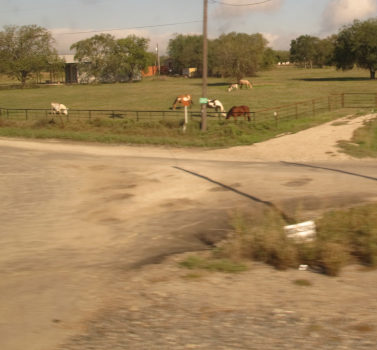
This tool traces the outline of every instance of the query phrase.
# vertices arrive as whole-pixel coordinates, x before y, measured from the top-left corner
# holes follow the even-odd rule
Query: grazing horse
[[[239,80],[238,85],[239,83],[240,89],[243,88],[244,85],[246,88],[252,88],[252,84],[247,80]]]
[[[68,115],[68,108],[63,104],[58,103],[54,102],[51,102],[51,110],[52,114],[61,114]]]
[[[232,91],[234,89],[238,90],[239,89],[239,85],[237,84],[231,84],[230,86],[229,84],[228,91],[228,92]]]
[[[225,110],[222,104],[219,100],[215,99],[209,99],[207,103],[207,107],[212,108],[216,110],[216,112],[222,112],[221,114],[224,118],[226,115]]]
[[[242,116],[243,114],[245,121],[247,117],[248,121],[250,121],[250,111],[248,106],[247,106],[241,105],[243,106],[234,106],[229,110],[225,119],[229,119],[230,117],[234,117],[235,120],[237,120],[237,117]]]
[[[193,104],[194,104],[192,100],[192,96],[189,94],[185,94],[177,96],[173,104],[172,109],[174,110],[176,109],[176,105],[179,103],[183,104],[188,103],[189,107],[190,106]]]

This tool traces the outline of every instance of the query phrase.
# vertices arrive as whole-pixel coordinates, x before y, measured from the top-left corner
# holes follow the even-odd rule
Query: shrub
[[[325,214],[316,222],[317,230],[317,237],[313,242],[299,243],[288,239],[284,231],[285,222],[280,213],[270,209],[252,218],[238,213],[234,217],[232,221],[233,228],[226,239],[219,244],[215,252],[219,256],[237,260],[248,259],[264,262],[280,269],[285,269],[291,267],[296,267],[300,264],[307,264],[331,276],[336,276],[345,265],[355,261],[371,267],[377,266],[377,204],[364,205],[346,210],[331,211]]]

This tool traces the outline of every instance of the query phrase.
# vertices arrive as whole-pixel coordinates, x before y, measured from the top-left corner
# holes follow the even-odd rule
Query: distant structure
[[[79,82],[78,63],[78,62],[74,60],[74,55],[59,55],[59,57],[63,59],[65,62],[64,68],[65,72],[65,83],[70,84],[78,83]]]

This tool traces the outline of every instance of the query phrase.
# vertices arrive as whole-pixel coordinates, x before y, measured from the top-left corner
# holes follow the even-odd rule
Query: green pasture
[[[194,109],[199,109],[198,101],[201,96],[202,84],[200,79],[191,79],[179,77],[161,77],[160,79],[152,78],[147,78],[139,82],[117,84],[41,86],[41,88],[0,90],[0,107],[13,108],[50,108],[50,102],[55,101],[62,103],[73,109],[120,109],[143,110],[169,110],[176,96],[185,93],[191,93],[194,98]],[[208,85],[208,97],[220,99],[223,103],[226,110],[232,106],[244,104],[250,106],[250,110],[255,110],[273,107],[309,99],[324,97],[330,94],[346,92],[377,92],[377,81],[371,81],[368,77],[368,71],[356,69],[344,72],[338,71],[333,68],[319,69],[302,69],[291,67],[281,67],[270,71],[261,72],[255,77],[247,78],[253,83],[254,89],[228,92],[227,88],[228,84],[234,82],[230,79],[209,78]]]
[[[58,121],[52,124],[41,120],[15,121],[0,118],[0,135],[7,136],[54,138],[64,138],[89,141],[152,144],[167,144],[185,146],[199,146],[216,147],[247,144],[261,141],[285,132],[294,132],[348,114],[370,112],[370,110],[340,110],[318,114],[280,122],[277,126],[273,120],[255,126],[250,123],[241,121],[237,122],[211,119],[208,124],[208,130],[205,134],[200,131],[199,118],[189,124],[188,130],[183,134],[181,128],[183,117],[183,108],[182,117],[172,121],[154,119],[137,123],[125,119],[115,120],[68,121],[63,124]],[[139,82],[110,84],[78,85],[39,85],[22,89],[6,89],[2,84],[10,83],[6,79],[0,82],[0,108],[41,109],[49,109],[51,102],[63,103],[72,110],[101,109],[147,110],[168,111],[177,95],[185,93],[192,93],[194,102],[193,110],[199,111],[202,86],[200,78],[167,77],[163,76],[159,78],[147,78]],[[208,98],[218,98],[227,110],[234,105],[248,105],[254,111],[328,96],[334,94],[356,92],[377,93],[377,81],[369,80],[369,71],[358,69],[342,72],[333,68],[315,69],[303,69],[292,67],[279,67],[272,70],[259,72],[257,76],[247,78],[253,83],[254,88],[228,92],[227,87],[234,80],[218,78],[208,78]]]

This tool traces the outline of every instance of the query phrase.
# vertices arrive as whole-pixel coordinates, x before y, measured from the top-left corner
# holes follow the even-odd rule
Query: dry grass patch
[[[234,217],[232,224],[233,228],[226,240],[222,241],[214,252],[215,256],[229,259],[233,261],[252,260],[263,262],[271,265],[278,269],[296,268],[301,264],[307,264],[313,269],[331,276],[337,276],[343,267],[351,263],[359,263],[365,266],[372,267],[377,267],[377,204],[370,204],[345,210],[330,211],[316,221],[317,231],[316,239],[310,242],[299,242],[289,239],[284,232],[284,227],[286,223],[280,214],[273,210],[267,210],[261,215],[254,217],[237,213]]]

